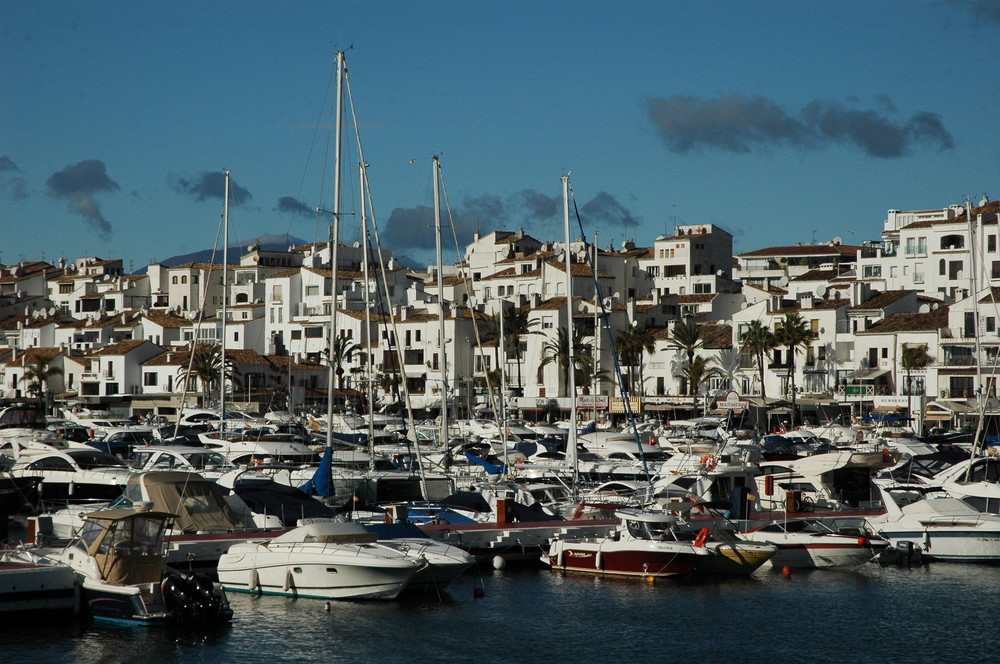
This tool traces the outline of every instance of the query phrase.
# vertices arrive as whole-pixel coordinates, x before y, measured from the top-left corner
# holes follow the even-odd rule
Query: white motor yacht
[[[271,539],[249,541],[234,545],[219,559],[218,576],[221,584],[228,590],[261,594],[326,599],[394,599],[427,563],[393,547],[378,543],[376,535],[359,526],[360,531],[344,528],[350,524],[322,521],[304,525]]]

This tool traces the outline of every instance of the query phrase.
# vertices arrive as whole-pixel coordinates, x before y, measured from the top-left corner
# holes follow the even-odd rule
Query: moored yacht
[[[400,550],[377,542],[377,535],[355,524],[345,524],[328,521],[318,521],[301,526],[271,539],[255,540],[233,545],[219,560],[218,571],[220,583],[228,590],[261,594],[326,599],[391,599],[396,597],[426,564],[425,560],[415,558]]]
[[[622,525],[608,536],[591,538],[558,538],[552,541],[547,552],[540,558],[554,570],[607,575],[661,578],[691,574],[696,568],[700,558],[713,555],[701,542],[678,539],[676,529],[679,520],[677,516],[658,510],[623,509],[615,512]]]

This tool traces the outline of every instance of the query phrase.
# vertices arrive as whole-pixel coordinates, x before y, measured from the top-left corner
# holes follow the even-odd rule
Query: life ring
[[[706,471],[710,472],[714,470],[718,465],[718,461],[715,455],[711,454],[706,454],[701,458],[700,462],[703,466]]]
[[[703,547],[708,538],[710,531],[708,528],[702,528],[698,533],[694,541],[694,547]]]
[[[787,429],[785,425],[781,425],[778,432],[782,434],[787,433]]]

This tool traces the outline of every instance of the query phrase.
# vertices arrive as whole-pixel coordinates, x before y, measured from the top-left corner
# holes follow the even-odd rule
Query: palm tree
[[[906,375],[906,393],[908,397],[908,408],[911,417],[913,416],[912,407],[912,372],[922,370],[932,363],[934,359],[927,351],[927,346],[924,344],[908,344],[904,343],[901,355],[901,365]]]
[[[644,395],[643,358],[645,353],[652,353],[655,349],[655,340],[651,329],[642,324],[633,324],[618,332],[616,342],[622,362],[628,367],[630,393],[634,393],[634,369],[638,368],[640,390]]]
[[[690,362],[679,370],[677,375],[686,381],[689,387],[689,394],[692,396],[697,395],[702,385],[711,378],[723,375],[725,374],[719,367],[711,366],[715,360],[711,358],[707,359],[701,356],[695,356]]]
[[[569,384],[569,353],[568,334],[565,328],[559,328],[555,339],[548,340],[543,346],[543,355],[539,367],[541,368],[553,363],[558,365],[562,379],[562,384],[568,388]],[[590,345],[584,342],[584,332],[576,327],[573,334],[573,349],[575,369],[574,379],[581,385],[585,382],[588,375],[593,373],[594,361]]]
[[[519,390],[523,387],[522,376],[522,359],[520,351],[520,344],[522,337],[538,333],[531,329],[538,324],[538,320],[530,317],[531,311],[529,307],[513,307],[504,311],[503,329],[508,341],[514,348],[517,370],[517,385]]]
[[[23,380],[27,382],[27,392],[34,395],[40,400],[44,397],[46,388],[49,378],[54,376],[63,374],[63,370],[59,367],[50,365],[50,360],[36,355],[33,361],[24,366],[24,371]]]
[[[908,395],[912,395],[912,372],[926,369],[935,359],[928,353],[926,344],[910,344],[904,343],[901,356],[901,365],[906,375],[906,386]]]
[[[772,331],[757,320],[750,322],[743,338],[743,346],[755,359],[758,368],[762,399],[766,407],[765,369],[766,365],[765,359],[771,350],[778,345],[777,339]]]
[[[781,328],[775,333],[778,344],[788,348],[788,356],[789,374],[791,381],[791,391],[792,417],[795,418],[797,414],[796,407],[795,365],[795,356],[799,349],[814,339],[813,334],[807,326],[806,320],[801,317],[797,312],[786,313],[781,322]]]
[[[684,352],[686,356],[686,366],[689,367],[694,363],[696,350],[702,346],[704,342],[701,335],[701,325],[695,321],[693,317],[687,316],[681,321],[675,324],[671,332],[669,343],[670,348]],[[688,396],[694,396],[696,392],[689,383],[687,389]],[[684,377],[683,368],[677,375]]]
[[[185,388],[190,386],[189,381],[194,384],[196,390],[199,382],[201,386],[203,403],[210,403],[211,394],[218,389],[222,365],[222,351],[221,346],[217,345],[210,346],[202,344],[197,346],[194,351],[193,361],[179,368],[178,373],[179,380],[185,383]],[[235,370],[232,358],[227,356],[226,360],[225,379],[228,383],[235,380],[237,374]]]
[[[494,348],[494,367],[499,368],[501,363],[500,356],[500,344],[501,314],[497,312],[475,323],[478,327],[481,343],[485,344],[489,342],[496,341]]]
[[[334,341],[333,348],[333,362],[334,372],[337,378],[337,389],[343,390],[344,363],[351,361],[353,353],[362,348],[349,337],[341,336],[337,336]],[[322,349],[321,353],[326,364],[331,365],[328,360],[330,352],[329,345]]]

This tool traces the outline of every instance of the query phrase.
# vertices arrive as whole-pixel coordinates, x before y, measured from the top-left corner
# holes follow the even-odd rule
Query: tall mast
[[[440,187],[440,165],[438,156],[434,155],[432,159],[434,190],[434,208],[437,272],[439,339],[441,382],[441,422],[440,437],[442,445],[448,446],[448,397],[447,364],[445,328],[443,264]]]
[[[601,348],[600,341],[602,331],[600,321],[601,302],[597,279],[599,236],[599,230],[594,230],[594,239],[592,269],[595,275],[594,294],[594,346],[593,371],[591,391],[593,398],[593,425],[596,429],[598,415],[598,403]]]
[[[567,441],[567,457],[573,469],[573,477],[572,488],[574,501],[578,490],[579,472],[577,450],[577,420],[576,397],[575,364],[573,337],[572,266],[570,246],[569,181],[569,175],[564,175],[562,179],[564,210],[565,251],[566,293],[567,299],[566,304],[567,324],[566,328],[567,344],[568,379],[568,392],[570,400],[570,422],[569,435]]]
[[[225,432],[226,412],[226,401],[225,397],[226,381],[226,348],[228,285],[227,281],[228,271],[228,257],[229,201],[231,172],[227,169],[224,173],[225,177],[224,207],[223,218],[223,255],[222,284],[223,288],[222,299],[220,371],[220,432]],[[194,343],[197,345],[197,338]]]
[[[506,379],[507,363],[505,325],[504,321],[506,300],[501,297],[499,301],[500,333],[499,345],[500,369],[499,420],[499,429],[503,453],[502,460],[504,466],[508,467],[508,450],[507,427],[506,398],[507,386]]]
[[[370,360],[371,344],[371,314],[369,280],[369,250],[367,229],[366,204],[367,184],[366,165],[363,161],[359,166],[360,186],[361,194],[360,198],[361,228],[363,255],[363,266],[365,321],[364,333],[362,339],[364,344],[363,351],[365,355],[366,385],[366,396],[368,420],[368,441],[369,471],[375,471],[374,456],[374,396],[372,380],[372,364]]]
[[[335,372],[334,368],[337,327],[337,295],[338,253],[341,194],[341,142],[343,111],[343,78],[345,66],[344,51],[339,51],[336,56],[337,70],[337,83],[334,185],[333,218],[330,233],[329,245],[331,261],[331,286],[330,325],[328,355],[329,362],[327,412],[327,427],[326,446],[332,449],[333,429],[333,415]]]

